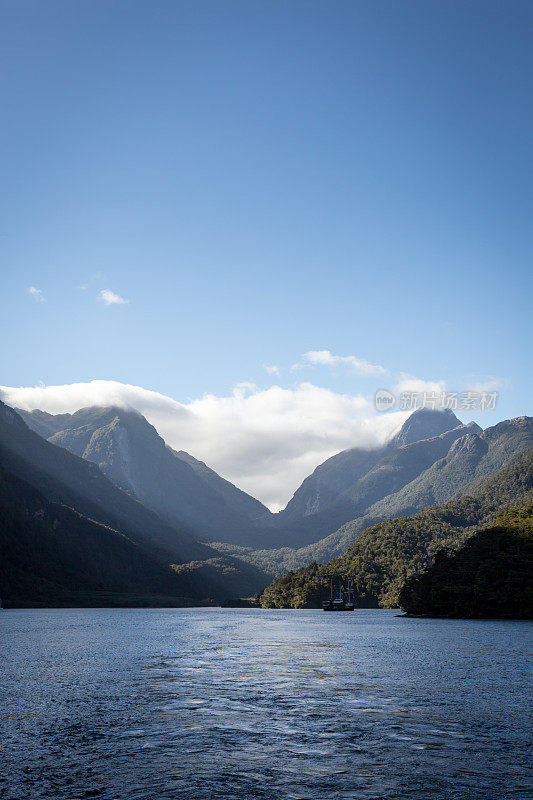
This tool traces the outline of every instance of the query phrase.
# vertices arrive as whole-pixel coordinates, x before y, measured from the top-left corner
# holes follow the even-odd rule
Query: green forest
[[[533,502],[526,505],[500,513],[491,528],[476,533],[456,552],[439,551],[432,566],[420,574],[411,576],[406,582],[399,595],[400,606],[411,615],[455,617],[533,618],[533,587],[531,579],[533,572]]]

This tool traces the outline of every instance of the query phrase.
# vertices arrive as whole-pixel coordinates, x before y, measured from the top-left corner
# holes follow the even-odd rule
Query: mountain
[[[308,517],[315,515],[332,506],[339,497],[348,491],[376,465],[385,454],[393,451],[400,447],[436,437],[463,425],[451,411],[435,411],[427,409],[421,409],[414,412],[403,425],[401,429],[385,447],[371,449],[351,448],[332,457],[316,468],[312,475],[306,478],[280,516],[281,520],[293,520],[299,517]]]
[[[452,411],[423,409],[413,412],[388,444],[376,449],[352,448],[339,453],[320,465],[301,485],[283,512],[273,515],[263,505],[228,482],[202,462],[183,451],[172,450],[139,412],[113,407],[91,407],[72,414],[51,415],[41,411],[20,412],[30,426],[56,444],[97,465],[109,479],[172,526],[204,542],[213,542],[218,552],[196,554],[185,560],[198,561],[235,556],[274,576],[314,560],[323,562],[344,552],[364,529],[382,520],[412,514],[427,506],[441,504],[463,490],[465,485],[503,467],[512,455],[533,445],[533,421],[526,417],[508,421],[483,431],[476,423],[463,424]]]
[[[391,493],[367,509],[365,515],[366,519],[377,521],[385,518],[409,515],[429,505],[441,504],[464,490],[472,481],[479,480],[504,466],[513,455],[533,446],[533,417],[520,417],[512,420],[505,421],[483,431],[475,425],[463,427],[463,435],[455,439],[444,457],[439,459],[397,492]]]
[[[457,495],[464,494],[470,484],[480,483],[484,478],[507,464],[512,456],[533,446],[533,418],[521,417],[505,421],[483,431],[475,424],[461,425],[436,437],[409,444],[396,446],[406,429],[410,436],[417,435],[411,423],[413,415],[399,433],[387,446],[375,454],[375,465],[338,498],[329,508],[318,514],[316,524],[334,523],[350,512],[355,512],[347,523],[342,521],[338,529],[324,537],[299,547],[281,546],[275,549],[247,550],[236,548],[218,548],[255,564],[268,573],[279,576],[313,561],[323,563],[334,557],[342,555],[365,529],[385,519],[411,515],[428,506],[438,505]],[[285,539],[291,542],[291,535],[296,531],[301,536],[297,523],[293,523]],[[344,461],[336,456],[328,461],[337,469]],[[351,458],[352,451],[347,451],[339,456]],[[306,518],[309,533],[313,518]],[[395,483],[401,487],[394,492]],[[429,412],[433,415],[443,412]]]
[[[112,482],[102,473],[97,465],[47,441],[31,430],[15,411],[0,401],[0,463],[5,473],[29,486],[29,492],[36,492],[47,502],[66,509],[85,519],[84,526],[77,524],[73,529],[81,536],[84,530],[91,536],[101,537],[103,528],[111,530],[138,548],[139,558],[146,558],[148,572],[157,561],[162,588],[168,584],[169,567],[176,574],[171,584],[177,591],[181,586],[187,589],[189,597],[223,599],[234,592],[251,593],[262,588],[269,578],[258,568],[230,556],[221,558],[220,553],[197,541],[186,531],[165,521]],[[91,567],[84,562],[87,553],[81,541],[76,546],[78,555],[77,574],[84,575]],[[27,534],[28,520],[18,516],[18,536],[22,542]],[[98,533],[88,523],[99,525]],[[204,563],[203,574],[198,567],[198,563]],[[107,579],[101,584],[110,587]],[[0,523],[0,537],[4,530]]]
[[[283,513],[275,515],[189,454],[169,448],[141,414],[114,407],[82,409],[74,414],[51,415],[38,411],[22,413],[36,430],[31,430],[18,413],[0,401],[0,461],[7,480],[21,480],[27,494],[38,492],[45,519],[59,520],[59,533],[43,523],[36,534],[35,520],[18,513],[18,533],[7,527],[13,574],[33,575],[37,584],[44,581],[57,600],[60,586],[64,600],[72,591],[125,592],[134,585],[151,595],[165,593],[173,597],[223,599],[229,595],[251,595],[263,589],[272,574],[343,553],[355,542],[360,600],[371,605],[396,603],[401,584],[409,574],[427,565],[437,546],[447,542],[456,546],[511,497],[507,489],[487,503],[491,477],[533,444],[533,419],[526,417],[505,421],[484,431],[475,424],[464,425],[450,412],[416,411],[387,445],[376,450],[350,449],[327,460],[302,485]],[[278,583],[264,591],[264,602],[307,603],[312,594],[291,593],[292,579],[289,575],[280,594]],[[27,568],[13,557],[16,539],[31,553],[43,548],[42,570],[36,556]],[[52,552],[55,547],[66,567],[55,585]],[[525,484],[515,477],[515,500],[523,498]],[[227,541],[211,546],[198,542],[199,536]],[[138,571],[144,558],[147,569],[143,579]],[[309,584],[305,571],[297,571],[305,586]],[[96,558],[97,542],[101,543],[101,559]],[[521,465],[522,478],[532,466]],[[122,559],[126,570],[121,578],[119,564]],[[315,564],[321,587],[322,568]],[[120,554],[110,555],[120,542]],[[460,497],[468,492],[475,499]]]
[[[168,566],[163,565],[146,550],[116,530],[88,518],[68,507],[48,500],[34,487],[0,467],[0,591],[4,606],[143,604],[150,598],[152,603],[162,605],[177,605],[190,604],[216,594],[218,588],[187,574],[179,575]]]
[[[481,526],[490,523],[500,509],[533,500],[533,447],[513,457],[506,467],[473,486],[472,494],[453,499],[442,505],[428,507],[413,516],[386,520],[365,530],[342,556],[321,564],[314,562],[275,580],[260,596],[264,607],[317,607],[327,593],[330,578],[340,576],[350,580],[359,605],[365,607],[396,607],[400,590],[407,578],[430,565],[436,553],[443,548],[458,548]]]
[[[436,410],[427,408],[421,408],[413,412],[408,418],[402,426],[400,430],[389,442],[389,447],[400,447],[424,440],[433,438],[456,428],[463,424],[456,416],[451,409]]]
[[[433,564],[426,570],[407,579],[399,594],[399,604],[408,614],[445,617],[533,619],[533,502],[499,514],[492,526],[475,534],[458,550],[452,553],[442,550],[437,553]]]
[[[229,481],[223,478],[203,462],[198,460],[184,451],[176,451],[169,447],[168,449],[179,459],[189,465],[203,482],[221,495],[229,508],[239,513],[252,522],[258,524],[269,522],[273,515],[261,502],[239,489]]]
[[[169,523],[183,527],[197,538],[205,541],[216,540],[260,546],[268,545],[269,530],[263,523],[271,516],[271,512],[259,502],[225,480],[204,464],[183,451],[177,452],[166,445],[153,426],[139,412],[116,407],[92,407],[82,409],[73,414],[51,415],[41,411],[19,412],[30,427],[53,443],[90,462],[94,462],[109,479]]]
[[[300,548],[318,541],[333,533],[350,520],[364,516],[374,504],[399,491],[448,453],[455,440],[469,433],[482,431],[474,422],[464,426],[452,412],[421,409],[412,414],[395,437],[386,446],[372,450],[350,449],[330,458],[316,469],[312,475],[304,481],[284,511],[277,515],[278,531],[271,538],[271,546]]]
[[[116,530],[120,530],[137,543],[157,549],[163,559],[181,562],[213,557],[213,553],[209,548],[199,543],[187,532],[165,522],[105,477],[97,465],[45,440],[29,428],[15,411],[0,401],[0,462],[6,470],[38,489],[48,500],[74,508],[82,514]]]
[[[19,411],[29,426],[50,441],[97,465],[108,478],[172,525],[178,525],[202,541],[215,541],[261,549],[289,546],[299,548],[318,541],[337,530],[347,521],[363,516],[371,505],[402,488],[447,452],[452,442],[466,431],[479,431],[477,425],[464,426],[451,411],[420,410],[412,414],[389,445],[372,450],[353,448],[330,458],[305,480],[283,512],[274,516],[263,505],[222,478],[205,464],[187,453],[169,448],[151,424],[138,412],[115,407],[91,407],[69,414],[53,415],[37,410],[31,412]]]

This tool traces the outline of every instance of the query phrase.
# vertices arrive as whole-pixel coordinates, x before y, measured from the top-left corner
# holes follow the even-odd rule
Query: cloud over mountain
[[[87,383],[38,387],[0,387],[2,397],[8,404],[29,410],[37,408],[53,413],[73,412],[83,407],[94,405],[117,405],[138,410],[155,426],[167,443],[177,450],[182,449],[205,461],[219,473],[275,510],[284,506],[303,479],[322,461],[343,449],[356,446],[375,447],[383,443],[401,426],[409,413],[399,412],[377,415],[370,401],[361,395],[342,394],[305,382],[292,389],[275,385],[263,390],[251,384],[239,384],[227,397],[208,394],[184,403],[141,387],[112,381],[95,380]]]

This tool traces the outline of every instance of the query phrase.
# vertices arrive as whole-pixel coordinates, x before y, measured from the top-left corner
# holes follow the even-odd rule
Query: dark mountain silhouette
[[[49,501],[34,487],[0,467],[0,587],[4,606],[67,605],[143,604],[153,598],[151,602],[164,605],[182,605],[216,596],[221,588],[207,580],[200,581],[190,574],[180,575],[157,559],[149,551],[114,529],[90,519],[64,505]]]

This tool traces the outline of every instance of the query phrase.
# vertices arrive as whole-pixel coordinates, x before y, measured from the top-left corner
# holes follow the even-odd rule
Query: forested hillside
[[[453,617],[533,618],[533,502],[523,506],[505,511],[498,515],[493,526],[474,535],[456,552],[439,551],[436,555],[434,564],[423,572],[408,578],[399,595],[399,604],[408,614]]]
[[[475,495],[453,499],[439,507],[429,507],[412,516],[388,520],[366,529],[343,556],[320,565],[315,562],[275,580],[261,595],[262,607],[309,607],[318,606],[328,590],[330,578],[338,575],[351,580],[358,604],[367,607],[397,607],[400,588],[409,576],[422,570],[432,563],[436,553],[443,548],[456,549],[482,525],[490,523],[500,508],[526,502],[533,497],[533,448],[511,459],[509,465],[476,488]]]
[[[0,585],[3,606],[140,604],[177,605],[188,604],[213,595],[213,586],[206,581],[202,586],[189,574],[178,575],[122,533],[88,518],[65,505],[48,501],[38,490],[0,467]]]

